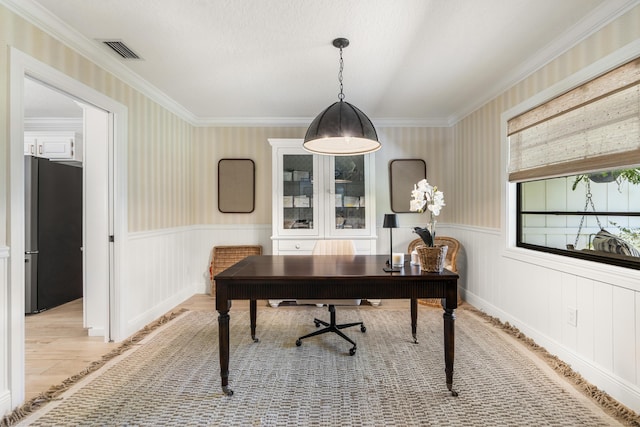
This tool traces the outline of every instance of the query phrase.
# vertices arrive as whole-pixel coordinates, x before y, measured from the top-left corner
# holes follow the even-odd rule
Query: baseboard
[[[118,338],[118,342],[128,337],[135,333],[151,322],[162,316],[195,294],[200,293],[198,286],[193,285],[172,296],[159,304],[139,315],[127,323],[126,331],[122,331],[123,336]]]
[[[89,328],[88,331],[88,336],[95,337],[105,337],[105,333],[106,333],[104,328]]]
[[[584,359],[569,349],[562,346],[556,341],[528,326],[518,319],[501,310],[483,299],[467,291],[465,295],[465,301],[486,314],[497,318],[504,323],[508,322],[517,328],[526,336],[543,348],[550,354],[554,355],[564,362],[571,366],[572,370],[576,371],[589,382],[610,395],[624,405],[636,412],[640,412],[640,389],[634,385],[619,377],[614,376],[608,371]]]
[[[13,410],[11,403],[11,395],[10,391],[6,390],[1,393],[0,394],[0,416],[3,416],[9,413]]]

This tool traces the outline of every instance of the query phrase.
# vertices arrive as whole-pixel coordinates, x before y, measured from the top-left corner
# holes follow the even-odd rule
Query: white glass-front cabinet
[[[310,255],[318,239],[348,239],[354,241],[357,254],[376,254],[376,248],[374,162],[374,154],[347,156],[327,156],[308,153],[302,147],[303,139],[269,139],[272,149],[272,186],[273,192],[272,207],[272,254],[277,255],[289,254]],[[282,301],[270,300],[271,306],[276,306]]]
[[[269,139],[272,146],[273,176],[273,254],[310,254],[317,239],[353,239],[358,254],[374,254],[376,249],[375,218],[375,202],[373,178],[373,154],[349,156],[325,156],[312,154],[302,149],[302,139]]]

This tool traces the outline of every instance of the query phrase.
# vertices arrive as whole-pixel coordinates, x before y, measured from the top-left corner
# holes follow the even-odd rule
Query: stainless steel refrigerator
[[[25,156],[25,310],[26,314],[39,312],[82,297],[83,285],[82,262],[82,168],[31,156]]]

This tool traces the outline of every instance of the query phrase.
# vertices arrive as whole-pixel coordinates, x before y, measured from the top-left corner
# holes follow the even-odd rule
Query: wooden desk
[[[417,345],[417,298],[442,298],[443,306],[445,372],[447,389],[456,397],[456,392],[452,389],[454,357],[454,336],[455,310],[457,306],[457,274],[446,270],[441,273],[421,273],[419,269],[407,263],[400,273],[386,273],[382,270],[388,257],[384,255],[310,256],[286,255],[282,256],[250,256],[215,276],[216,286],[216,308],[219,313],[219,350],[222,388],[225,394],[232,395],[233,391],[228,387],[229,361],[229,312],[233,300],[250,300],[251,337],[256,341],[256,300],[279,299],[334,299],[339,298],[352,299],[356,298],[379,299],[411,299],[411,327],[414,341]]]

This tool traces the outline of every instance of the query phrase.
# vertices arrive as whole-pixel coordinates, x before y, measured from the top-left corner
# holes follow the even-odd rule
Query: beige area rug
[[[346,332],[359,343],[357,355],[348,356],[350,345],[333,334],[306,340],[300,348],[295,346],[296,338],[315,329],[312,317],[327,317],[326,309],[310,307],[259,308],[258,313],[258,344],[250,339],[248,310],[231,310],[230,386],[235,393],[231,398],[221,393],[218,355],[217,312],[187,312],[159,328],[132,349],[85,378],[54,401],[23,419],[20,424],[37,426],[108,425],[172,426],[179,425],[270,426],[382,426],[454,425],[465,426],[544,426],[608,426],[621,424],[559,375],[523,344],[470,309],[457,309],[454,387],[460,395],[452,398],[445,385],[441,310],[419,306],[418,345],[411,340],[409,310],[341,307],[337,316],[340,322],[363,320],[368,330],[363,334],[356,327]]]

